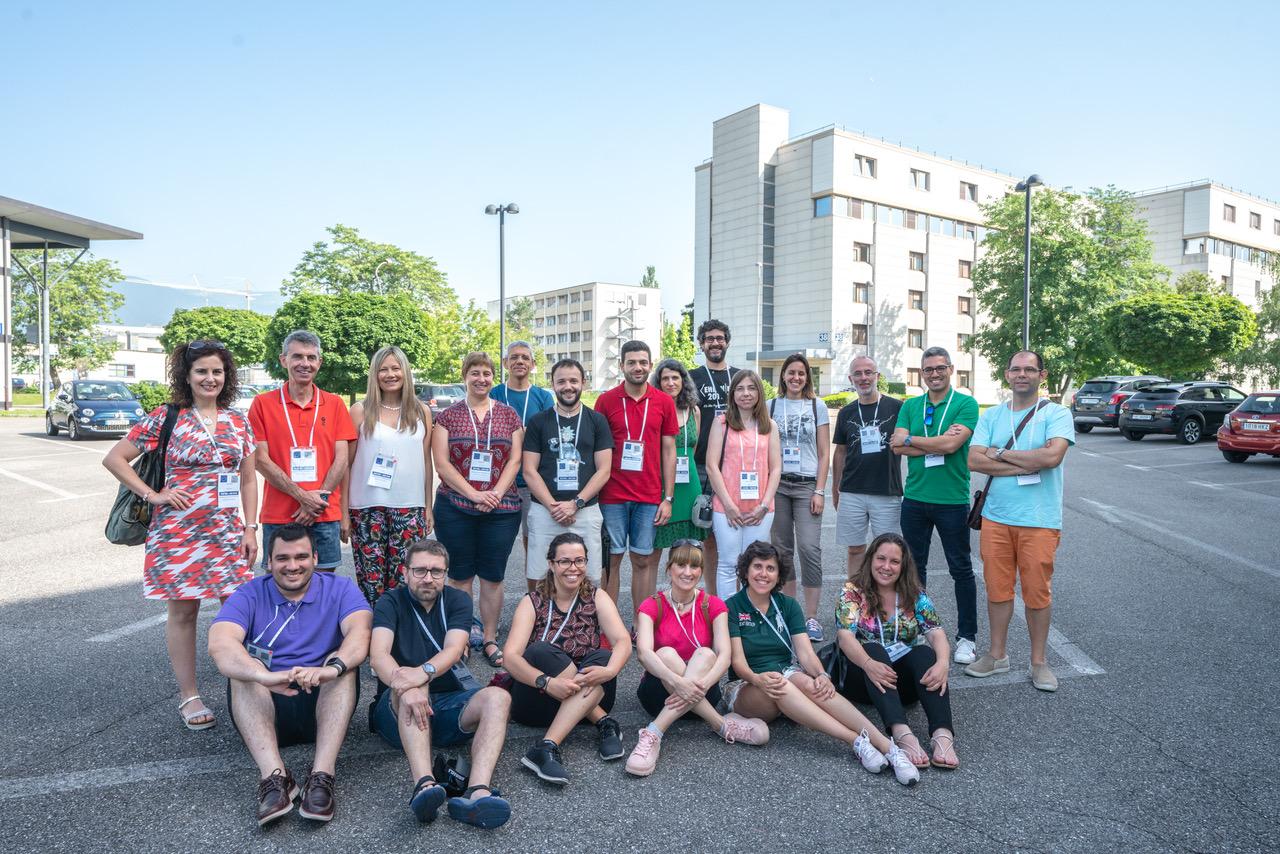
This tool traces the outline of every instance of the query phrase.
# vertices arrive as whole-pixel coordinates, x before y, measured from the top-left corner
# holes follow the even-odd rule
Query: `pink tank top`
[[[753,510],[762,502],[758,499],[742,499],[740,497],[741,471],[757,471],[760,494],[764,494],[769,478],[769,449],[770,435],[761,435],[755,428],[742,431],[729,430],[725,436],[723,461],[720,468],[726,488],[740,511],[745,513]],[[725,416],[721,413],[712,429],[722,432],[726,430]],[[713,510],[724,513],[724,506],[717,495],[713,500]],[[772,502],[768,508],[771,513],[774,509]]]

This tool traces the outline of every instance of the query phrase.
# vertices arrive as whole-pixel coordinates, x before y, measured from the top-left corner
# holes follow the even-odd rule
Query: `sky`
[[[761,101],[790,110],[793,136],[831,123],[1018,175],[1038,173],[1052,186],[1112,185],[1136,191],[1206,177],[1266,198],[1280,198],[1280,114],[1271,59],[1280,4],[1235,2],[928,3],[438,3],[228,2],[209,4],[5,0],[0,6],[1,59],[9,125],[0,155],[0,194],[143,232],[144,241],[96,244],[131,277],[273,291],[328,225],[339,223],[434,258],[463,299],[494,300],[498,289],[498,218],[483,215],[485,205],[516,202],[522,212],[507,219],[507,294],[522,294],[596,280],[638,284],[647,264],[656,267],[668,315],[692,298],[694,167],[710,155],[712,121]]]

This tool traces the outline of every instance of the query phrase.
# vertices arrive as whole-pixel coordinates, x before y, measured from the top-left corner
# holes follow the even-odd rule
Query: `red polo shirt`
[[[679,431],[677,411],[670,396],[646,383],[644,396],[638,402],[627,395],[624,383],[601,394],[594,407],[609,423],[614,440],[614,450],[610,477],[600,493],[600,502],[606,504],[631,502],[658,504],[662,499],[662,436],[676,436]],[[622,471],[621,466],[625,441],[642,441],[644,445],[643,468],[639,471]]]
[[[249,412],[249,421],[259,442],[267,441],[269,457],[288,477],[291,469],[290,454],[293,447],[305,447],[310,440],[316,451],[318,480],[297,483],[304,490],[318,490],[334,461],[336,442],[356,440],[357,436],[346,405],[341,397],[313,387],[313,398],[305,408],[298,405],[284,388],[262,393],[253,399]],[[277,489],[268,480],[266,484],[258,521],[268,524],[284,524],[290,522],[299,505],[294,499]],[[341,516],[339,488],[335,487],[327,509],[316,522],[338,521]]]

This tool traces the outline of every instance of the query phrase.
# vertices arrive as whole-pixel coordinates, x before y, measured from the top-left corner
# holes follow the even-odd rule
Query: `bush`
[[[140,406],[144,411],[149,413],[157,407],[168,402],[170,398],[170,391],[167,385],[140,382],[130,385],[129,388],[140,402]]]
[[[764,399],[767,401],[777,397],[777,392],[775,387],[767,380],[760,378],[764,386]]]
[[[890,393],[890,384],[883,374],[880,374],[877,383],[877,390],[882,394],[886,394]]]
[[[854,399],[854,395],[849,392],[840,392],[825,396],[821,399],[829,409],[839,409],[849,404]]]
[[[890,394],[901,395],[905,395],[907,391],[905,382],[893,381],[886,382],[886,392]]]

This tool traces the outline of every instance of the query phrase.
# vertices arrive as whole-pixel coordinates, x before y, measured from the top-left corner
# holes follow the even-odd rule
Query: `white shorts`
[[[838,545],[849,546],[865,546],[875,537],[885,533],[900,533],[901,497],[848,493],[841,492],[836,524],[836,537]]]
[[[598,583],[601,576],[603,563],[601,551],[602,543],[602,515],[598,504],[586,506],[576,512],[574,525],[565,526],[556,522],[545,507],[535,501],[530,506],[528,522],[529,540],[526,562],[526,579],[539,580],[546,576],[548,569],[547,552],[553,539],[560,534],[570,532],[578,534],[586,543],[588,564],[586,573],[593,583]]]

